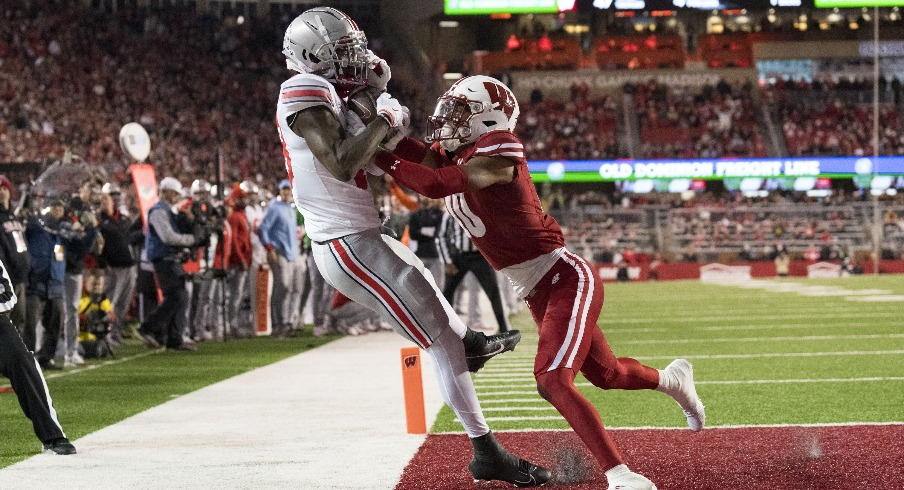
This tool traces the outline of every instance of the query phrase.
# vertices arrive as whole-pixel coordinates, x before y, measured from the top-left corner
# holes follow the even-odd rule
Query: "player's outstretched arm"
[[[491,185],[511,182],[514,177],[514,162],[506,158],[496,157],[477,157],[472,159],[465,165],[459,166],[455,165],[438,168],[431,168],[406,160],[389,152],[381,152],[376,155],[375,164],[382,170],[392,176],[400,183],[424,196],[436,199],[463,192],[485,188]]]
[[[298,112],[289,125],[295,133],[304,138],[315,157],[330,171],[333,176],[342,181],[351,180],[358,171],[366,165],[386,135],[389,125],[385,118],[378,117],[373,121],[360,133],[354,136],[346,135],[332,111],[326,107],[316,106]]]
[[[415,139],[408,137],[403,137],[390,148],[384,146],[385,149],[400,157],[405,160],[421,164],[431,168],[436,168],[448,165],[450,164],[449,160],[442,154],[432,148],[428,148],[425,144]]]

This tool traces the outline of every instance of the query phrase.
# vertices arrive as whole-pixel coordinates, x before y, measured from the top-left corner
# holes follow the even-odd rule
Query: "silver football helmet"
[[[365,71],[367,59],[367,40],[365,34],[349,16],[339,10],[328,7],[317,7],[304,12],[294,19],[285,32],[282,53],[286,56],[288,68],[303,73],[311,73],[319,75],[333,83],[350,88],[365,83]]]

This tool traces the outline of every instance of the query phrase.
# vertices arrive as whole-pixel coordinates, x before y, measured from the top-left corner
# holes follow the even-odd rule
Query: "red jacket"
[[[252,251],[249,223],[244,209],[239,210],[234,209],[227,219],[232,231],[231,236],[231,252],[229,256],[229,263],[231,267],[238,267],[247,268],[251,265]]]

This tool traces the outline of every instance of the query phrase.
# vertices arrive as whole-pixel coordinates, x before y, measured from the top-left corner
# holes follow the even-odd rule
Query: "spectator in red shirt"
[[[227,321],[232,327],[231,331],[238,337],[249,337],[252,333],[249,325],[244,325],[238,322],[239,307],[243,301],[248,272],[252,258],[251,237],[249,223],[245,211],[247,203],[247,194],[242,189],[235,187],[227,203],[231,205],[232,211],[228,216],[227,221],[231,229],[231,249],[228,262],[227,279]]]

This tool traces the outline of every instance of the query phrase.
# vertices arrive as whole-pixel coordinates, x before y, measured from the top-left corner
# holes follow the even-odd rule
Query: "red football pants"
[[[534,371],[539,393],[559,411],[605,470],[625,462],[604,427],[596,408],[575,388],[574,379],[579,370],[593,385],[603,389],[619,389],[632,390],[657,388],[659,380],[658,371],[631,358],[616,358],[597,324],[604,300],[603,284],[583,258],[567,252],[537,284],[526,300],[539,330],[539,342]]]

